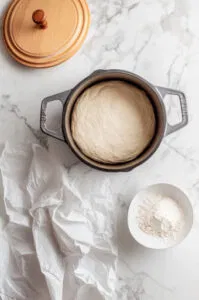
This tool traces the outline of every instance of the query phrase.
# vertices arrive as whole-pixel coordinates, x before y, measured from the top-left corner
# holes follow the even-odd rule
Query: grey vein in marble
[[[39,130],[34,129],[29,123],[26,117],[22,115],[20,110],[18,106],[14,104],[11,104],[9,100],[11,96],[8,94],[3,94],[2,97],[4,104],[1,104],[0,108],[2,109],[6,109],[7,111],[12,113],[19,119],[23,121],[26,126],[37,140],[40,145],[47,149],[48,149],[48,141],[47,136],[43,135],[41,131]]]

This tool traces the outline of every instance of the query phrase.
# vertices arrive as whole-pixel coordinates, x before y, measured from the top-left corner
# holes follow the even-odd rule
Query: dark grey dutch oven
[[[138,75],[128,72],[120,70],[98,70],[86,78],[72,89],[43,99],[41,106],[41,115],[40,122],[41,130],[45,133],[60,140],[65,141],[80,160],[89,165],[97,169],[114,172],[125,171],[129,171],[147,160],[158,148],[164,136],[172,133],[184,127],[188,122],[188,117],[186,99],[184,93],[179,91],[161,87],[156,87]],[[156,132],[152,141],[148,148],[135,159],[127,162],[114,164],[101,163],[93,160],[82,153],[73,139],[71,131],[71,117],[74,105],[79,96],[84,90],[97,83],[108,80],[122,80],[137,86],[146,92],[153,106],[156,117]],[[177,95],[180,101],[182,118],[178,124],[172,125],[167,123],[165,108],[163,102],[163,98],[168,94]],[[58,100],[63,104],[62,124],[62,128],[58,131],[47,128],[46,123],[47,116],[46,115],[47,103]]]

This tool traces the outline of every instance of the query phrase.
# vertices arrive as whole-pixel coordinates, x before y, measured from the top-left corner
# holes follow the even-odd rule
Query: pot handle
[[[184,93],[180,91],[162,87],[156,87],[159,92],[163,98],[167,95],[169,94],[173,95],[177,95],[179,98],[181,110],[182,120],[178,123],[174,125],[171,125],[167,122],[166,132],[165,135],[168,135],[182,128],[188,124],[188,118],[187,103],[186,98]]]
[[[54,101],[60,101],[63,106],[64,106],[65,103],[69,94],[70,94],[71,90],[69,90],[52,96],[47,97],[43,99],[41,104],[40,121],[40,125],[41,131],[50,136],[60,140],[63,141],[65,141],[63,134],[63,132],[61,126],[60,127],[60,128],[56,130],[50,129],[48,128],[46,123],[47,119],[47,114],[46,112],[48,103]]]

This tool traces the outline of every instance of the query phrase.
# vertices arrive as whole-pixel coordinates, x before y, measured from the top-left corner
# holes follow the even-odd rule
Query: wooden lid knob
[[[34,11],[32,15],[32,18],[33,22],[40,26],[40,28],[44,29],[47,28],[47,23],[45,14],[43,10],[39,9],[35,11]]]

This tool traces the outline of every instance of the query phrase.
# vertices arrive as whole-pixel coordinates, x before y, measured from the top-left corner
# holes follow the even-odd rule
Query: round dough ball
[[[155,117],[152,105],[145,92],[130,84],[122,81],[114,80],[116,81],[105,81],[91,87],[84,91],[77,100],[73,110],[71,127],[73,137],[77,145],[84,154],[94,160],[105,163],[111,163],[111,164],[129,161],[135,159],[148,146],[154,135],[155,129]]]

